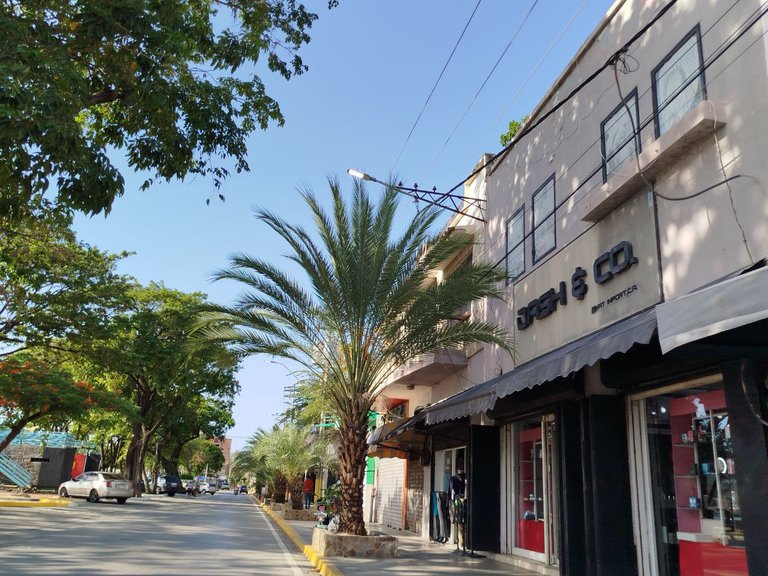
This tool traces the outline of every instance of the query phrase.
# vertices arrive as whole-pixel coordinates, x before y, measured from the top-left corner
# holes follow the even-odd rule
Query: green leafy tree
[[[193,323],[204,301],[203,295],[183,293],[154,284],[144,288],[138,288],[132,292],[134,304],[132,309],[112,319],[113,339],[106,341],[95,341],[87,352],[90,361],[121,377],[119,383],[121,393],[136,406],[136,416],[131,422],[130,441],[125,454],[125,469],[127,477],[136,485],[142,476],[145,458],[153,437],[174,418],[185,404],[196,402],[199,396],[234,397],[239,389],[235,374],[237,367],[237,358],[222,345],[217,345],[191,350],[189,343]]]
[[[132,284],[128,278],[118,275],[115,271],[116,264],[126,254],[112,255],[77,241],[68,220],[40,220],[25,219],[14,222],[0,222],[0,355],[7,355],[33,346],[77,347],[96,338],[106,337],[104,329],[110,316],[126,305],[127,290]]]
[[[65,422],[95,408],[103,410],[127,410],[131,407],[121,397],[107,390],[98,388],[90,383],[74,379],[69,372],[35,356],[20,354],[0,361],[0,424],[9,428],[9,432],[4,439],[0,440],[0,453],[4,450],[22,430],[26,426],[34,422],[44,422],[51,424]]]
[[[204,438],[198,438],[185,444],[181,452],[181,456],[180,460],[186,469],[195,476],[200,474],[207,470],[212,473],[220,470],[224,463],[224,457],[220,448]]]
[[[367,446],[368,414],[382,385],[396,368],[420,354],[477,341],[491,343],[511,352],[508,334],[498,327],[475,319],[455,322],[456,313],[477,299],[500,296],[499,286],[505,274],[491,265],[477,262],[459,267],[442,284],[428,282],[442,262],[470,248],[473,239],[461,234],[443,234],[429,243],[429,250],[421,254],[439,214],[434,208],[418,212],[400,237],[393,237],[398,193],[390,187],[374,207],[361,183],[356,184],[350,207],[345,204],[337,181],[331,181],[332,211],[329,216],[310,192],[303,194],[317,222],[319,242],[314,241],[307,231],[263,210],[256,215],[289,245],[291,263],[298,263],[307,277],[308,285],[294,280],[273,264],[242,254],[234,256],[230,268],[218,273],[218,278],[238,281],[248,289],[234,306],[214,308],[201,317],[201,333],[208,342],[227,342],[240,354],[265,354],[295,360],[315,376],[339,425],[339,461],[342,505],[340,531],[365,535],[362,499]]]
[[[277,102],[267,94],[263,81],[253,70],[258,62],[286,79],[307,69],[297,51],[310,40],[308,32],[317,17],[294,0],[195,0],[191,1],[123,0],[4,0],[0,5],[0,73],[4,86],[0,93],[0,214],[15,213],[52,190],[56,195],[55,203],[90,213],[108,211],[115,197],[124,192],[124,178],[108,157],[109,150],[123,151],[131,168],[149,172],[144,189],[155,179],[167,180],[199,175],[211,177],[216,188],[228,174],[224,159],[231,159],[237,172],[248,170],[246,139],[255,129],[285,122]]]
[[[521,120],[512,120],[509,122],[507,131],[500,135],[500,144],[505,147],[512,142],[519,131],[528,121],[530,117],[529,115],[525,115]]]
[[[178,475],[182,451],[187,444],[201,437],[207,439],[218,437],[223,437],[228,429],[234,426],[235,422],[232,414],[234,398],[230,397],[222,398],[199,395],[191,398],[176,409],[169,416],[163,424],[156,438],[156,464],[162,467],[166,473]]]

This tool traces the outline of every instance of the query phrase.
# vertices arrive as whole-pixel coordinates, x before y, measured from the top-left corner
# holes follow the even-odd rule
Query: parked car
[[[120,504],[125,504],[128,498],[133,496],[133,484],[120,474],[102,471],[94,471],[84,473],[60,485],[57,491],[61,497],[85,497],[91,502],[97,502],[101,499],[115,499]]]
[[[158,493],[166,493],[170,497],[175,496],[178,492],[182,490],[182,484],[178,476],[172,475],[166,475],[158,478]]]
[[[200,482],[199,485],[199,489],[201,494],[211,494],[211,495],[215,494],[216,490],[216,486],[207,482]]]

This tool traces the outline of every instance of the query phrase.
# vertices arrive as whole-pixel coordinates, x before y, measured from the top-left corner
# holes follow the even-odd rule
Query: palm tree
[[[256,448],[261,439],[269,433],[259,428],[246,442],[245,447],[234,454],[230,471],[230,477],[243,479],[258,489],[265,484],[270,483],[271,477],[271,473],[262,456],[257,455]]]
[[[319,243],[308,232],[268,211],[257,211],[257,218],[279,235],[293,251],[289,258],[307,274],[307,287],[268,262],[242,254],[233,255],[230,267],[218,273],[216,278],[240,281],[248,289],[232,307],[215,307],[202,315],[199,326],[206,341],[226,342],[242,354],[266,354],[296,361],[315,376],[339,425],[339,467],[341,486],[340,532],[365,535],[362,495],[367,447],[368,414],[380,389],[396,367],[419,355],[472,342],[492,343],[511,353],[509,334],[496,326],[476,320],[454,322],[457,312],[479,298],[501,296],[498,287],[505,274],[490,265],[476,262],[462,266],[440,284],[429,281],[441,262],[471,248],[472,239],[460,234],[444,234],[430,240],[430,231],[438,216],[436,208],[419,211],[399,238],[393,238],[398,192],[389,187],[375,207],[361,182],[355,184],[350,208],[345,205],[338,181],[330,180],[333,214],[327,214],[311,192],[302,193],[316,220]]]
[[[325,463],[328,452],[326,443],[321,439],[315,438],[307,428],[303,428],[293,425],[286,425],[265,434],[254,444],[253,455],[257,458],[262,459],[267,468],[285,478],[287,485],[287,490],[291,497],[292,508],[299,510],[303,508],[303,474],[307,470]]]

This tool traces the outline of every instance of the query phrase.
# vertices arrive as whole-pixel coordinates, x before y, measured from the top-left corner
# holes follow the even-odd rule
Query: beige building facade
[[[489,346],[433,355],[400,370],[383,393],[409,402],[403,421],[375,434],[377,445],[398,450],[406,484],[410,467],[423,467],[420,534],[442,542],[446,526],[436,508],[458,470],[466,471],[466,521],[449,535],[448,548],[459,529],[466,547],[551,574],[634,574],[660,576],[768,573],[768,552],[762,537],[768,527],[768,427],[768,268],[767,114],[768,52],[766,7],[756,0],[719,2],[618,0],[542,100],[513,144],[496,156],[486,158],[464,193],[483,198],[482,223],[466,216],[454,216],[448,227],[475,235],[474,258],[498,263],[507,270],[506,301],[477,302],[470,313],[506,326],[514,335],[517,352],[513,358]]]

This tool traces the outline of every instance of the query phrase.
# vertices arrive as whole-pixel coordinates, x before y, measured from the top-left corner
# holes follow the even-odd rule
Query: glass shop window
[[[730,420],[722,388],[702,388],[646,399],[646,428],[649,450],[649,468],[653,498],[659,576],[704,575],[696,566],[706,566],[711,574],[747,575],[744,537],[735,471],[737,466],[731,443]]]

